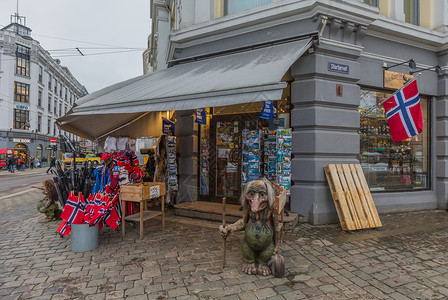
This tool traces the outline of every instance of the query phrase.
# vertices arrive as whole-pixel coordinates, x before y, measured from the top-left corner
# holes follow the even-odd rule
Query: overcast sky
[[[19,0],[18,10],[20,15],[26,17],[26,26],[32,30],[32,37],[39,42],[45,50],[56,50],[50,52],[53,58],[59,58],[62,65],[67,66],[78,81],[85,86],[90,93],[124,80],[143,74],[142,52],[147,48],[147,38],[151,31],[150,8],[150,0]],[[10,16],[16,12],[17,6],[17,0],[0,0],[0,24],[2,28],[10,23]],[[78,47],[85,56],[81,56],[74,48]],[[109,54],[98,54],[108,52],[116,52],[121,50],[121,53]]]

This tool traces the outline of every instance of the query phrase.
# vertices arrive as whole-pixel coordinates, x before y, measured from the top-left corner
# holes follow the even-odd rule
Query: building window
[[[429,100],[421,97],[421,104],[423,119],[423,132],[420,134],[404,141],[393,143],[391,139],[389,128],[383,107],[378,107],[374,109],[370,109],[375,105],[388,98],[391,94],[389,93],[366,90],[362,90],[359,110],[361,115],[360,130],[360,150],[359,159],[363,169],[371,191],[408,191],[430,189],[430,166],[429,161],[430,145],[429,137],[430,119],[428,114]]]
[[[30,49],[26,47],[19,45],[17,45],[16,52],[16,74],[29,77],[30,75]]]
[[[54,124],[53,127],[53,136],[56,136],[56,131],[57,127],[56,129],[56,124]]]
[[[29,103],[29,84],[27,84],[19,82],[14,82],[14,100],[17,102]]]
[[[53,75],[49,74],[48,86],[49,92],[51,90],[52,86],[52,76]]]
[[[62,99],[62,82],[60,82],[59,85],[59,95]]]
[[[59,105],[59,116],[63,115],[62,114],[62,102],[60,102]]]
[[[47,133],[48,134],[52,133],[51,132],[51,118],[48,118]]]
[[[14,109],[14,129],[24,129],[28,130],[29,128],[29,123],[28,125],[29,119],[29,111],[25,110],[18,109]]]
[[[55,98],[54,103],[54,104],[53,108],[55,116],[56,116],[57,112],[57,102]]]
[[[246,10],[272,3],[272,0],[224,0],[224,14],[227,15],[232,14]]]
[[[359,0],[360,2],[368,4],[368,5],[378,7],[379,5],[379,0]]]
[[[38,107],[42,107],[42,90],[39,89],[38,94],[38,104],[37,102]]]
[[[57,97],[57,92],[58,82],[56,78],[54,80],[54,92]]]
[[[405,21],[412,24],[416,25],[420,25],[420,9],[419,11],[420,5],[420,0],[404,0],[404,5]]]
[[[39,113],[38,117],[37,128],[37,132],[41,132],[41,125],[42,121],[42,117]]]
[[[65,114],[67,114],[67,111],[68,109],[67,105],[65,105]]]
[[[51,113],[51,96],[49,96],[48,99],[48,113]]]
[[[38,79],[39,83],[43,83],[43,67],[39,65],[39,75]]]
[[[69,89],[65,88],[65,98],[66,102],[68,98],[68,90]]]

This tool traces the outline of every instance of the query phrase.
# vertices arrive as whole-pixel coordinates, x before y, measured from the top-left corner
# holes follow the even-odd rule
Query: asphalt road
[[[46,179],[52,178],[52,174],[46,174],[44,169],[38,169],[36,170],[28,170],[19,172],[17,171],[14,173],[6,173],[5,170],[0,170],[0,191],[3,195],[6,192],[14,191],[18,189],[27,187],[31,185],[40,185],[41,182]]]

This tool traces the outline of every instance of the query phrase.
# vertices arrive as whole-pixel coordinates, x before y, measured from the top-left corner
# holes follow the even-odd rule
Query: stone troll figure
[[[267,179],[263,179],[252,181],[247,184],[240,199],[243,210],[243,218],[232,224],[224,227],[220,224],[219,231],[224,239],[232,232],[241,230],[245,231],[242,243],[243,261],[242,271],[248,274],[268,275],[272,273],[275,277],[283,277],[285,270],[283,257],[279,254],[280,238],[280,232],[277,209],[275,203],[275,193],[272,185]]]
[[[42,200],[38,202],[37,207],[38,211],[45,214],[46,218],[40,220],[40,222],[46,222],[51,221],[55,219],[57,220],[62,213],[58,206],[57,199],[58,201],[58,195],[54,183],[54,179],[48,179],[42,182],[43,188],[38,187],[44,191],[42,193],[46,196]]]

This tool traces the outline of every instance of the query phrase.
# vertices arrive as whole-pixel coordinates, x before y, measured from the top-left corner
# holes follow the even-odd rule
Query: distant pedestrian
[[[6,160],[6,172],[10,171],[11,159],[11,157],[7,157]]]
[[[30,169],[32,169],[34,168],[34,157],[32,156],[30,156],[29,160],[30,158],[30,167],[29,165]]]
[[[47,171],[46,170],[47,175],[48,173],[52,168],[56,166],[56,160],[55,156],[52,156],[50,160],[50,165]]]
[[[47,165],[47,159],[48,158],[44,157],[42,159],[42,167],[44,167],[44,169]]]
[[[10,172],[13,173],[15,172],[15,168],[17,163],[17,158],[14,156],[12,156],[10,160]]]
[[[41,166],[41,164],[38,157],[36,157],[34,161],[34,164],[35,168],[40,168]]]

